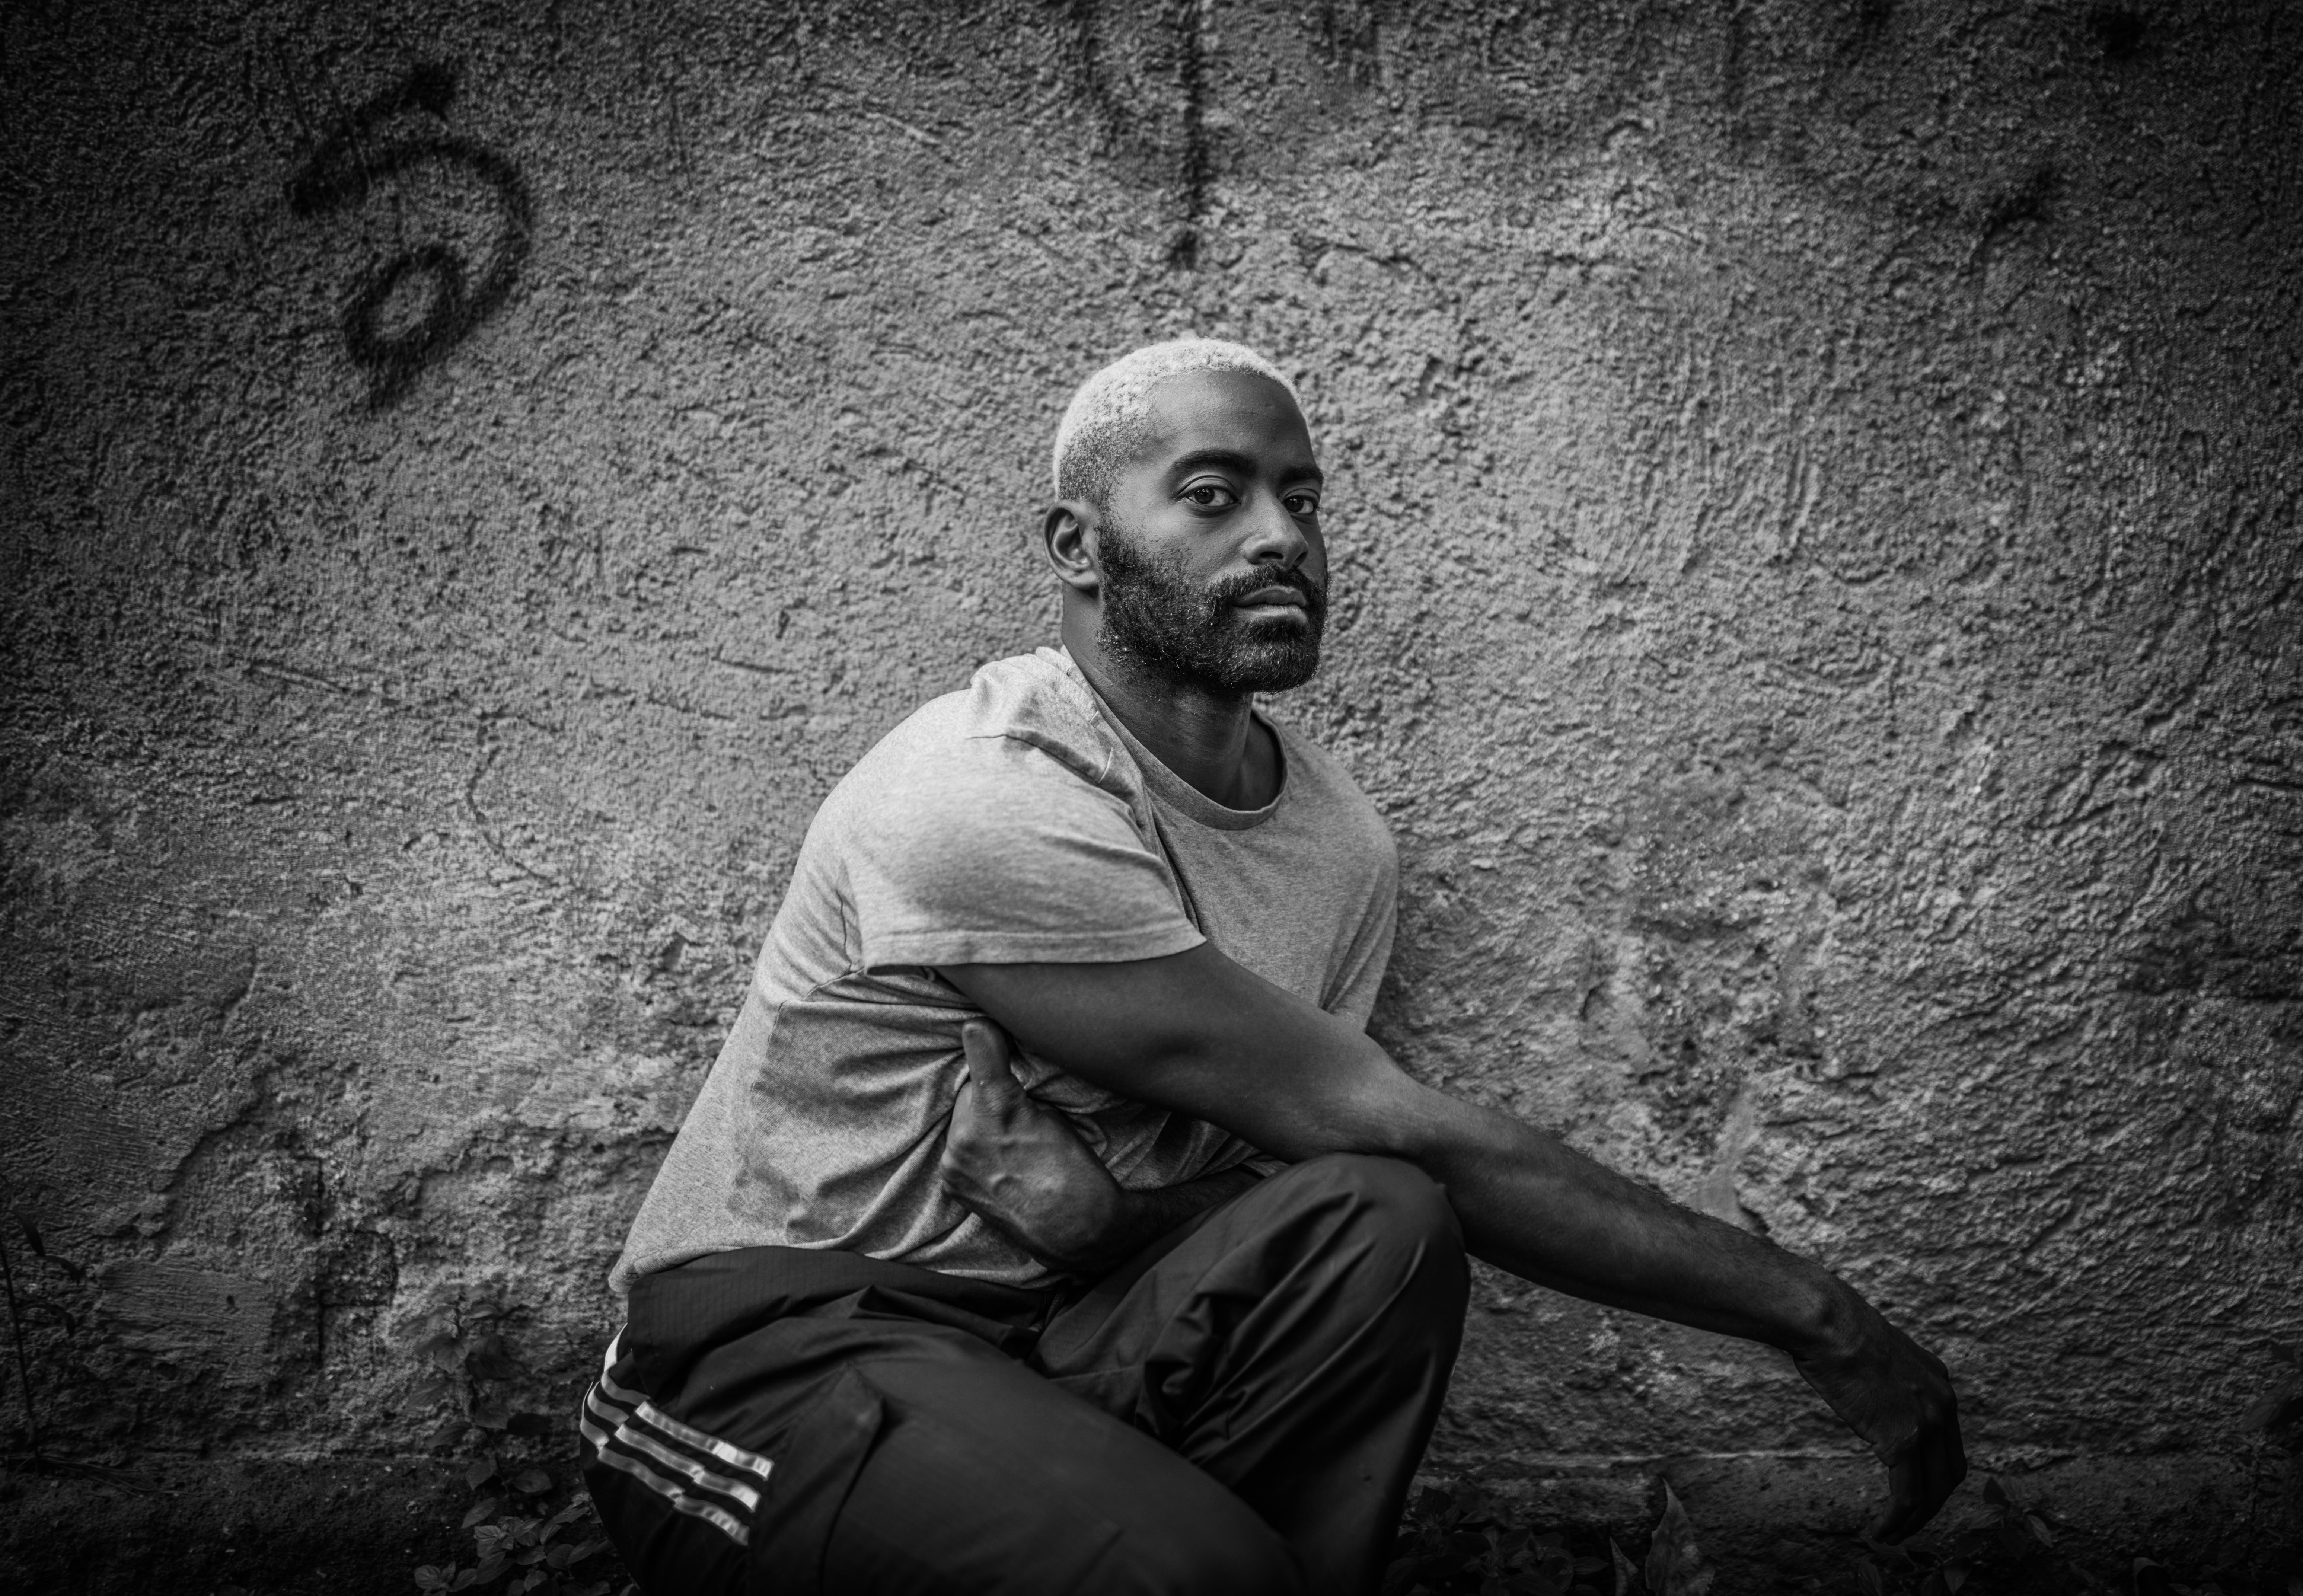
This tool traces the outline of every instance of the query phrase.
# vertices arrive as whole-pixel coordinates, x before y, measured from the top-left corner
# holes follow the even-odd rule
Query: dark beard
[[[1100,545],[1102,570],[1101,643],[1108,656],[1169,680],[1228,697],[1290,689],[1308,680],[1317,670],[1327,604],[1326,588],[1299,570],[1263,568],[1202,589],[1188,582],[1177,564],[1152,560],[1107,518]],[[1307,626],[1288,620],[1252,618],[1236,606],[1236,600],[1272,585],[1291,587],[1304,598]]]

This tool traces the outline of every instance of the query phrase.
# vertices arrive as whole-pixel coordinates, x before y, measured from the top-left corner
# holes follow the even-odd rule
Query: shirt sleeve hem
[[[1206,939],[1199,931],[1181,922],[1140,928],[1088,932],[1022,933],[997,930],[939,930],[887,934],[870,940],[864,950],[865,968],[900,965],[1050,963],[1112,963],[1164,957],[1196,947]]]

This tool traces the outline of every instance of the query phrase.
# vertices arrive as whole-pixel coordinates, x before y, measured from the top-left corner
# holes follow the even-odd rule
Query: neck
[[[1165,677],[1129,658],[1110,654],[1101,647],[1096,618],[1067,613],[1062,629],[1065,645],[1088,682],[1131,733],[1170,771],[1213,802],[1235,809],[1259,809],[1276,798],[1280,778],[1277,749],[1270,733],[1253,718],[1253,695],[1225,695]]]

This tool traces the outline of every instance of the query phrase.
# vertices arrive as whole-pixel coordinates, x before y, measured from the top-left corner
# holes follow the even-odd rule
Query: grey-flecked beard
[[[1101,645],[1115,663],[1224,696],[1283,691],[1302,685],[1317,671],[1327,604],[1326,588],[1299,570],[1261,569],[1204,588],[1193,585],[1176,563],[1147,558],[1135,540],[1106,519],[1100,545],[1102,567]],[[1255,619],[1236,607],[1236,600],[1270,586],[1288,586],[1304,597],[1306,625],[1284,619]]]

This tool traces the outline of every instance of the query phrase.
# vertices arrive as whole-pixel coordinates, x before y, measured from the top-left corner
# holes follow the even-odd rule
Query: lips
[[[1293,587],[1274,585],[1258,588],[1233,601],[1239,607],[1272,606],[1306,607],[1307,600],[1303,594]]]

